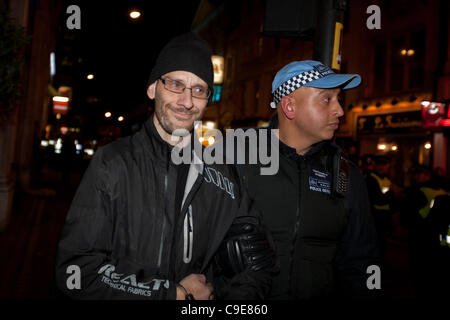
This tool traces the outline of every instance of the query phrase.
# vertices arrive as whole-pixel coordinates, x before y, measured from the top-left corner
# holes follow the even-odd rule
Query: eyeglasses
[[[211,93],[210,89],[202,86],[195,86],[190,88],[186,87],[186,85],[181,82],[175,80],[159,78],[159,79],[164,85],[165,89],[172,92],[179,94],[183,93],[185,89],[187,89],[191,90],[191,96],[200,99],[207,99],[210,97]]]

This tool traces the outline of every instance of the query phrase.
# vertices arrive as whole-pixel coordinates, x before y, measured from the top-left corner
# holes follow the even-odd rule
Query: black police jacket
[[[330,179],[332,172],[326,165],[328,156],[332,156],[332,149],[329,142],[322,142],[316,145],[304,156],[298,156],[294,150],[280,143],[279,170],[275,175],[260,175],[260,165],[238,165],[241,177],[248,189],[249,194],[271,232],[280,263],[280,273],[274,278],[269,298],[274,299],[309,299],[329,297],[345,297],[364,298],[379,297],[376,287],[369,277],[375,274],[375,270],[380,264],[376,239],[376,232],[371,214],[366,187],[361,173],[356,165],[351,164],[348,194],[344,198],[332,197]],[[367,267],[375,265],[374,269]],[[367,282],[372,283],[368,288]]]
[[[104,146],[97,151],[86,171],[69,210],[58,247],[56,262],[56,286],[65,294],[73,298],[88,299],[176,299],[176,283],[191,273],[201,273],[207,275],[207,281],[213,281],[212,258],[235,217],[243,215],[257,215],[256,211],[249,208],[247,198],[241,187],[234,167],[225,165],[207,165],[200,161],[190,165],[181,212],[175,212],[174,204],[177,176],[176,166],[171,160],[171,147],[161,139],[150,117],[141,130],[135,134]],[[270,287],[270,274],[264,271],[256,272],[249,271],[238,275],[231,280],[227,298],[261,299]]]

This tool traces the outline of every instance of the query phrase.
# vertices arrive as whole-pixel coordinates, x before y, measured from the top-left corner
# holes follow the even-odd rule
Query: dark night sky
[[[80,86],[77,94],[89,95],[101,99],[97,108],[119,111],[128,111],[132,108],[147,101],[146,90],[146,83],[155,59],[163,45],[174,36],[189,30],[197,9],[199,1],[101,1],[89,1],[83,0],[66,2],[63,11],[64,23],[69,15],[65,13],[68,5],[73,4],[79,5],[81,10],[81,31],[70,31],[77,33],[77,40],[74,49],[82,58],[82,62],[76,72],[79,73]],[[128,15],[130,8],[139,8],[143,14],[137,22],[130,19]],[[90,81],[84,79],[88,73],[95,73],[95,79]]]

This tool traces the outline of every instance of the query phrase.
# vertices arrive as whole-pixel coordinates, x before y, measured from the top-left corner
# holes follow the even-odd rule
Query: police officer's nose
[[[338,118],[344,115],[344,112],[342,107],[339,101],[336,101],[334,107],[333,114],[337,114],[336,115]]]

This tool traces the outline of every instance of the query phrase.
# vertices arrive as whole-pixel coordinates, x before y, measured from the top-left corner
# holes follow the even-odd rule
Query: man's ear
[[[154,82],[148,87],[147,92],[148,97],[153,100],[155,98],[156,88],[156,81]]]
[[[295,102],[293,98],[288,96],[283,96],[280,102],[281,106],[281,108],[285,116],[290,120],[292,120],[295,116]]]

